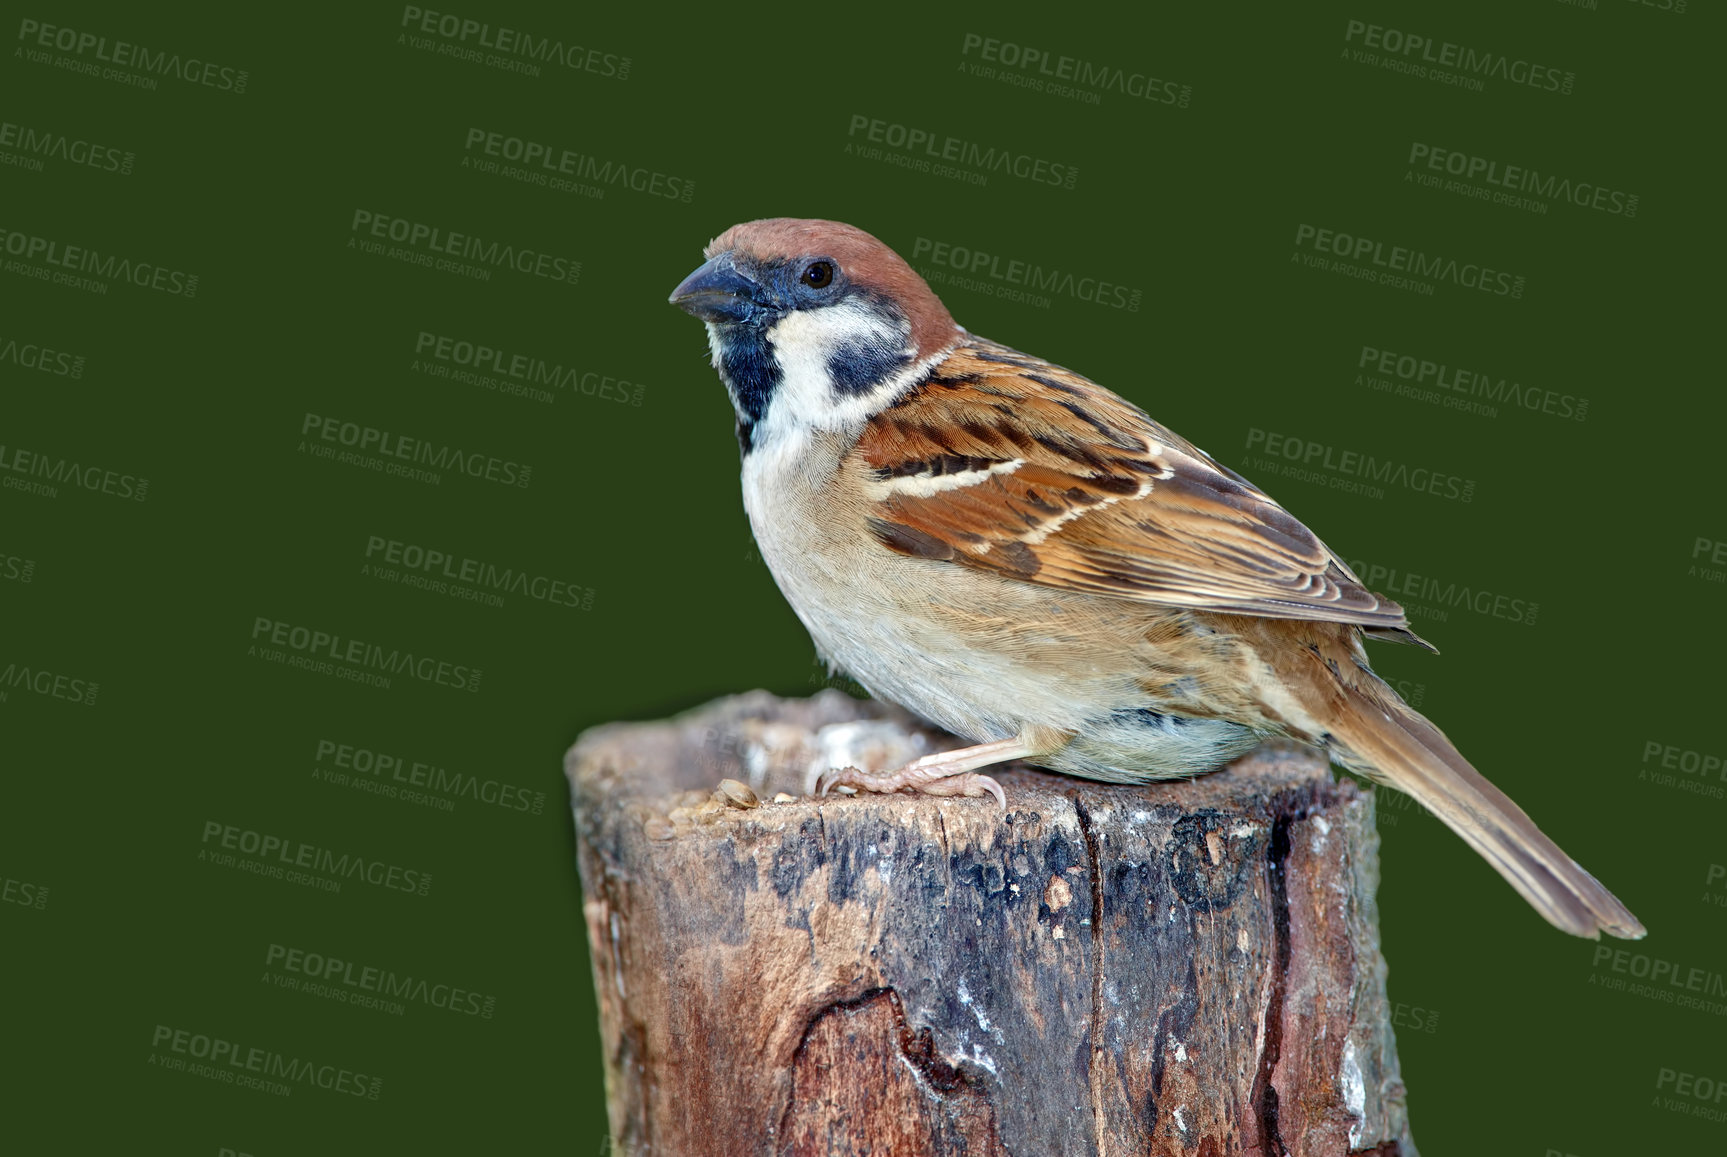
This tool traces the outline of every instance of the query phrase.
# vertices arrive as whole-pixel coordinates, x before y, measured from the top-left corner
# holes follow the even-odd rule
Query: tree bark
[[[895,767],[926,737],[932,750],[959,745],[895,709],[828,691],[806,701],[781,700],[762,692],[725,699],[665,722],[609,725],[585,733],[568,757],[615,1148],[630,1157],[715,1155],[942,1154],[1414,1155],[1386,998],[1374,896],[1378,871],[1373,795],[1333,779],[1323,755],[1295,744],[1271,744],[1195,781],[1118,787],[1018,767],[997,774],[1010,803],[907,795],[804,798],[805,769],[835,755]]]

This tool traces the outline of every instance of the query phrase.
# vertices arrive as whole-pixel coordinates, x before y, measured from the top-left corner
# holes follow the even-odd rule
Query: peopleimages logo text
[[[1460,287],[1495,295],[1521,298],[1526,284],[1526,277],[1493,268],[1477,262],[1463,261],[1405,246],[1387,244],[1383,241],[1300,222],[1294,241],[1298,250],[1303,248],[1421,278],[1450,282]]]

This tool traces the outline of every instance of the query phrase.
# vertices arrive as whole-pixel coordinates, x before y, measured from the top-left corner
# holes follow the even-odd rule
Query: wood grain
[[[721,700],[666,722],[610,725],[586,733],[567,757],[616,1151],[626,1154],[1194,1154],[1414,1156],[1385,994],[1374,901],[1378,867],[1372,796],[1332,777],[1321,755],[1293,744],[1266,745],[1219,772],[1190,782],[1121,787],[1017,768],[999,775],[1010,804],[897,795],[811,800],[800,795],[822,726],[882,719],[903,737],[919,730],[902,712],[828,691],[809,700],[781,700],[760,692]],[[713,792],[722,777],[749,781],[762,805]]]

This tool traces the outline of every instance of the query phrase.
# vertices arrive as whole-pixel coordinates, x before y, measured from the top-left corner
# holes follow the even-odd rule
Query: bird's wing
[[[1067,369],[972,336],[936,366],[925,383],[868,423],[849,457],[865,472],[871,531],[884,546],[904,555],[946,560],[1037,584],[1174,606],[1272,617],[1340,622],[1416,642],[1400,606],[1365,589],[1345,563],[1269,496],[1120,397]]]

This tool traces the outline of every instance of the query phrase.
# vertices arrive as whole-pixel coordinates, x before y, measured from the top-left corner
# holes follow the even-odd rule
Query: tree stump
[[[633,1156],[743,1155],[1373,1154],[1414,1157],[1378,947],[1374,797],[1332,777],[1323,755],[1295,744],[1267,744],[1219,772],[1188,782],[1116,787],[1018,767],[997,774],[1010,803],[903,795],[805,798],[807,768],[835,758],[870,770],[897,765],[920,750],[958,745],[896,709],[826,691],[809,700],[781,700],[762,691],[721,700],[662,723],[611,724],[585,733],[568,757],[615,1151]]]

